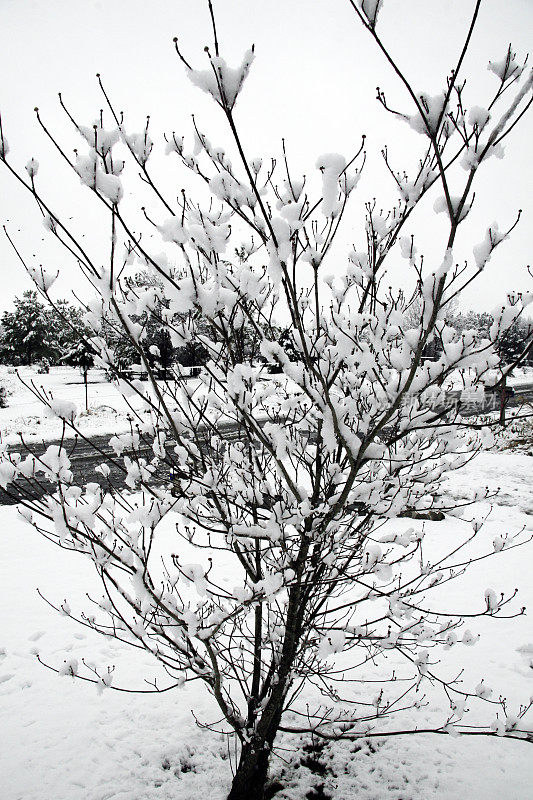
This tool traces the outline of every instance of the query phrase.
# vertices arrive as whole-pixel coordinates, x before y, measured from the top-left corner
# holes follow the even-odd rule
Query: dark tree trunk
[[[506,420],[506,405],[507,401],[506,390],[506,378],[504,378],[500,391],[500,410],[499,421],[500,425],[505,426]]]
[[[238,765],[227,800],[269,800],[273,796],[272,791],[265,793],[267,787],[272,790],[267,784],[270,756],[281,722],[285,700],[291,685],[290,673],[297,651],[297,646],[301,636],[303,607],[300,603],[301,599],[301,587],[298,583],[290,589],[286,631],[281,661],[276,672],[277,681],[273,687],[270,698],[261,714],[260,718],[254,718],[253,714],[249,716],[249,724],[254,733],[250,740],[243,745]],[[301,579],[302,568],[309,551],[309,540],[306,536],[302,544],[298,559],[300,563],[298,580]]]
[[[86,411],[88,411],[88,370],[84,368],[83,375],[85,387],[85,399]]]
[[[267,800],[266,793],[269,764],[272,748],[281,721],[282,697],[281,695],[271,715],[267,726],[262,735],[254,737],[251,741],[242,747],[240,759],[227,800]],[[258,728],[262,728],[260,722]]]
[[[265,790],[268,774],[270,748],[258,742],[253,742],[243,747],[235,776],[227,800],[265,800]]]

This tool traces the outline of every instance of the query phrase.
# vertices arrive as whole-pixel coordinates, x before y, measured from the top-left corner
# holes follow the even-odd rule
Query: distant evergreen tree
[[[21,298],[15,298],[14,303],[15,308],[13,312],[5,311],[2,316],[2,332],[0,340],[0,357],[4,363],[19,365],[28,365],[45,360],[53,364],[61,362],[66,353],[73,349],[87,332],[83,319],[83,311],[66,300],[58,300],[54,308],[41,304],[36,290],[26,290]]]
[[[53,350],[53,361],[57,363],[63,361],[65,356],[80,344],[82,337],[90,335],[83,319],[83,310],[79,307],[75,306],[64,298],[56,302],[56,310],[52,308],[47,311],[51,343]]]
[[[176,350],[175,357],[176,362],[185,367],[202,366],[207,362],[209,355],[207,351],[199,342],[192,341],[183,347]]]
[[[523,351],[533,326],[531,322],[520,318],[498,336],[495,347],[503,365],[508,365],[518,358]],[[487,312],[477,312],[471,311],[454,314],[447,323],[459,331],[476,329],[480,338],[490,339],[490,329],[494,320],[492,315]],[[533,364],[533,352],[530,351],[521,364]]]
[[[2,338],[0,348],[1,357],[4,362],[16,365],[29,365],[41,359],[50,357],[53,353],[53,339],[49,323],[49,313],[45,306],[40,302],[36,290],[26,290],[21,298],[15,298],[14,302],[15,310],[11,312],[5,311],[2,316]]]
[[[457,313],[450,317],[447,323],[458,331],[469,330],[476,330],[481,338],[489,338],[489,331],[494,319],[491,314],[487,312],[476,312],[470,309],[469,311]]]
[[[82,374],[85,386],[85,402],[86,410],[88,410],[88,371],[94,364],[94,354],[84,341],[80,340],[72,348],[62,360],[68,365],[75,366],[79,368]]]
[[[523,320],[519,319],[514,323],[501,335],[496,344],[496,349],[501,360],[504,365],[508,365],[517,359],[523,351],[530,331],[532,326]],[[531,363],[531,351],[523,362],[524,363]]]
[[[176,349],[172,344],[171,338],[167,328],[159,324],[152,320],[149,320],[147,327],[148,332],[144,340],[144,345],[148,352],[147,356],[151,365],[158,365],[164,370],[169,370],[176,360]],[[156,354],[154,354],[154,348],[157,348]]]

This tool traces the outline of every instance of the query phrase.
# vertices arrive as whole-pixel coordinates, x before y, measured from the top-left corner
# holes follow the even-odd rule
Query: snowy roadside
[[[159,673],[147,653],[137,653],[57,615],[36,593],[36,586],[53,601],[83,602],[86,590],[99,597],[99,588],[85,558],[58,550],[21,521],[13,508],[0,508],[1,539],[0,592],[0,679],[1,711],[0,784],[3,800],[172,800],[191,800],[199,796],[223,800],[231,778],[230,756],[223,738],[197,727],[190,710],[202,721],[218,719],[217,710],[202,686],[194,683],[168,694],[142,695],[106,691],[99,696],[93,686],[58,677],[40,665],[31,651],[39,651],[45,661],[60,666],[65,658],[85,659],[102,667],[115,665],[118,683],[136,688]],[[479,796],[487,800],[527,800],[531,795],[533,766],[528,743],[495,738],[422,735],[372,741],[371,747],[344,743],[325,748],[320,754],[325,774],[318,774],[308,743],[286,734],[280,741],[279,757],[273,760],[273,770],[288,787],[276,796],[280,800],[301,800],[312,787],[322,784],[336,800],[434,800]],[[453,670],[457,663],[466,667],[465,680],[481,679],[514,702],[533,695],[533,630],[528,616],[510,620],[483,619],[474,626],[484,636],[474,647],[455,648],[445,655]],[[533,500],[530,486],[531,458],[523,454],[485,453],[447,481],[450,495],[464,497],[485,486],[502,489],[481,533],[486,541],[523,526],[533,530]],[[482,598],[487,585],[499,591],[521,590],[516,606],[533,606],[533,587],[529,575],[533,546],[530,542],[526,547],[502,553],[500,557],[475,567],[464,582],[456,582],[450,602],[460,607],[462,599]],[[442,522],[390,521],[394,526],[425,525],[431,542],[455,536],[462,521],[452,519]],[[423,728],[430,718],[423,709],[413,722]],[[477,503],[475,513],[483,516],[491,510],[487,503]]]
[[[24,384],[12,370],[0,366],[0,383],[6,387],[8,395],[8,406],[0,409],[0,430],[2,443],[12,446],[20,445],[20,432],[27,443],[58,441],[61,437],[72,438],[76,432],[68,426],[63,435],[63,425],[59,418],[49,413],[44,405],[25,384],[34,383],[38,390],[43,390],[60,403],[74,403],[77,411],[76,426],[83,435],[89,438],[123,433],[131,431],[132,408],[138,418],[149,420],[149,416],[141,398],[133,396],[128,399],[106,378],[103,370],[94,369],[89,372],[88,401],[89,408],[85,411],[85,388],[79,370],[69,367],[52,367],[49,374],[38,375],[35,367],[20,368],[19,372]],[[206,391],[205,386],[198,378],[185,381],[186,393],[194,393],[197,399]],[[160,382],[170,406],[172,411],[172,397],[166,389],[164,382]],[[265,376],[274,385],[279,379],[275,376]],[[217,418],[218,422],[226,420],[225,414],[219,412]],[[150,386],[146,381],[142,383],[143,391]]]
[[[73,402],[81,412],[79,419],[80,430],[87,436],[128,431],[129,427],[127,416],[130,410],[117,390],[105,377],[103,370],[90,370],[88,391],[89,411],[84,411],[85,403],[85,388],[79,370],[71,367],[52,367],[49,374],[37,374],[35,367],[25,367],[19,369],[20,376],[25,383],[33,383],[40,389],[52,394],[56,400],[67,400]],[[0,428],[3,442],[9,444],[17,444],[20,440],[18,433],[22,431],[27,442],[57,440],[62,435],[62,423],[58,418],[46,415],[44,406],[24,384],[13,371],[8,372],[5,367],[0,367],[0,382],[6,387],[8,395],[8,406],[0,410]]]
[[[124,396],[107,380],[103,370],[90,369],[88,393],[89,409],[85,411],[85,388],[79,370],[72,367],[51,367],[49,374],[39,375],[34,367],[20,367],[17,372],[26,384],[34,383],[36,387],[52,394],[57,401],[66,401],[74,403],[79,413],[76,419],[76,424],[82,434],[90,438],[101,435],[129,432],[132,409],[128,405]],[[56,416],[46,414],[46,408],[24,384],[13,370],[0,366],[0,383],[6,387],[8,395],[8,406],[0,409],[0,428],[3,443],[17,446],[20,442],[19,432],[23,432],[25,440],[30,443],[58,440],[62,435],[62,423]],[[508,382],[510,386],[524,384],[533,385],[533,371],[530,367],[517,371]],[[464,376],[453,373],[449,383],[449,389],[458,390],[463,386]],[[187,380],[188,390],[203,391],[200,380]],[[139,398],[130,398],[132,408],[143,416],[142,403]],[[264,375],[273,385],[280,380],[276,375]],[[74,437],[75,432],[67,427],[65,434],[66,438]]]

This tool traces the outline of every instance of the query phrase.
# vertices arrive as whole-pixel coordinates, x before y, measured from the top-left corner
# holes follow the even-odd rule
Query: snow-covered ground
[[[209,696],[197,682],[166,694],[142,695],[105,690],[100,696],[92,685],[57,676],[38,663],[35,651],[46,661],[60,667],[66,657],[84,658],[100,667],[116,666],[117,684],[139,689],[159,671],[147,654],[137,653],[61,617],[40,599],[35,588],[55,602],[83,603],[86,591],[100,596],[97,582],[85,558],[61,551],[42,538],[19,518],[14,507],[0,508],[0,795],[3,800],[188,800],[199,797],[222,800],[229,787],[232,757],[223,738],[197,726],[191,711],[202,721],[215,721],[219,716]],[[475,797],[491,800],[528,800],[532,797],[533,763],[531,744],[502,738],[419,735],[372,741],[372,746],[344,743],[325,748],[319,756],[328,767],[323,777],[314,773],[299,738],[284,735],[272,767],[287,788],[275,796],[281,800],[303,800],[312,787],[324,783],[325,794],[339,800],[447,800]],[[484,619],[469,626],[483,637],[474,647],[457,646],[443,656],[465,667],[465,681],[483,681],[508,698],[511,707],[533,695],[533,630],[528,615],[509,620]],[[448,492],[459,499],[484,486],[501,491],[479,536],[485,541],[523,527],[533,531],[532,458],[520,453],[494,452],[483,455],[449,479]],[[532,543],[476,565],[462,581],[446,586],[446,603],[460,608],[466,600],[479,606],[488,585],[498,591],[521,590],[516,606],[533,606]],[[465,522],[452,519],[441,522],[393,521],[396,526],[426,525],[433,546],[457,536]],[[412,723],[424,728],[435,712],[422,710]],[[484,516],[491,508],[483,502],[474,511]],[[172,518],[163,523],[171,532]]]
[[[92,368],[89,372],[88,399],[88,411],[85,406],[85,387],[79,370],[72,367],[51,367],[48,374],[38,374],[35,366],[21,367],[16,370],[0,365],[0,385],[6,386],[8,407],[0,409],[0,429],[3,444],[18,445],[20,441],[19,433],[23,433],[25,440],[30,443],[48,441],[61,438],[63,434],[63,424],[58,417],[50,413],[36,393],[46,393],[49,399],[74,403],[76,407],[76,426],[83,435],[90,437],[99,435],[123,433],[130,430],[132,414],[138,419],[148,418],[146,406],[138,395],[133,395],[126,400],[116,386],[107,379],[104,370]],[[188,393],[194,392],[196,400],[206,391],[204,381],[187,377],[185,384]],[[171,410],[175,404],[173,395],[175,384],[159,381],[159,385]],[[63,436],[68,438],[75,436],[75,431],[68,425]],[[141,390],[151,392],[151,386],[146,380],[140,384]],[[265,374],[264,378],[274,383],[280,380],[278,376]],[[225,416],[217,413],[217,421]],[[178,392],[182,385],[178,384]]]
[[[89,412],[85,411],[85,389],[82,376],[77,368],[69,367],[52,367],[48,374],[38,374],[35,366],[18,368],[18,374],[11,369],[0,367],[0,383],[6,387],[8,406],[0,410],[0,427],[4,440],[10,443],[17,443],[19,430],[29,440],[49,440],[61,437],[62,423],[58,418],[45,415],[46,410],[43,404],[32,392],[30,387],[33,382],[38,390],[43,389],[57,400],[68,400],[74,402],[82,414],[78,420],[80,429],[87,435],[92,435],[124,431],[128,429],[127,415],[129,410],[124,399],[114,386],[106,378],[103,370],[91,369],[89,373],[88,398]]]
[[[82,433],[89,436],[120,433],[130,430],[128,415],[132,413],[124,397],[106,377],[104,371],[94,368],[89,371],[88,402],[89,409],[85,411],[85,389],[82,376],[76,367],[51,367],[48,374],[38,374],[35,366],[14,369],[0,366],[0,384],[6,386],[8,406],[0,409],[0,428],[3,440],[9,444],[18,444],[20,440],[18,434],[23,431],[26,441],[47,441],[60,438],[62,434],[62,423],[56,416],[46,414],[46,408],[30,388],[33,383],[38,390],[51,394],[55,400],[67,400],[75,403],[79,414],[76,423]],[[518,369],[509,381],[509,385],[533,385],[533,368]],[[449,388],[460,389],[464,382],[463,377],[454,373],[450,379]],[[200,390],[200,381],[193,379],[187,381],[188,389]],[[142,407],[138,397],[129,398],[132,407],[137,411]],[[265,374],[265,378],[276,382],[278,377]],[[66,436],[74,436],[73,430],[67,427]],[[491,379],[495,381],[497,377],[495,372]]]

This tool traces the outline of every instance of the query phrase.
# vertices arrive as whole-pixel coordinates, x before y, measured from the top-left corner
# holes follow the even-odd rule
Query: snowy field
[[[117,685],[140,689],[159,672],[148,654],[141,655],[57,615],[37,594],[38,587],[51,601],[82,605],[85,591],[100,592],[89,564],[81,557],[62,552],[39,536],[19,518],[14,508],[0,507],[0,740],[0,795],[3,800],[191,800],[199,796],[224,799],[230,782],[233,753],[228,753],[225,739],[197,727],[192,712],[202,722],[218,718],[217,709],[201,686],[194,684],[169,694],[147,695],[107,691],[100,696],[92,685],[58,677],[37,662],[36,654],[57,667],[69,656],[101,667],[116,666]],[[525,800],[531,797],[533,762],[528,743],[497,738],[424,735],[372,741],[371,747],[344,743],[325,748],[319,757],[327,764],[326,775],[317,775],[308,752],[309,742],[285,734],[272,768],[287,788],[276,797],[299,800],[320,783],[334,800],[419,800],[479,796],[492,800]],[[484,681],[515,704],[533,695],[533,630],[528,616],[509,621],[485,619],[475,624],[482,637],[476,646],[446,654],[452,665],[465,666],[465,680]],[[500,492],[480,536],[485,540],[522,528],[533,529],[533,494],[531,490],[531,456],[506,450],[505,437],[497,443],[502,452],[485,453],[450,479],[448,492],[457,499],[467,499],[480,486]],[[533,549],[533,545],[505,553],[471,572],[465,582],[453,586],[453,599],[459,609],[462,598],[481,598],[488,585],[499,592],[520,588],[519,605],[533,606],[533,587],[530,577]],[[8,389],[8,408],[0,410],[0,427],[5,441],[15,442],[21,429],[29,440],[53,439],[61,434],[61,423],[44,415],[42,405],[13,373],[2,367],[0,379]],[[80,428],[88,435],[115,433],[128,427],[126,402],[100,370],[90,371],[89,412],[79,418]],[[52,368],[50,375],[37,375],[35,368],[22,368],[21,377],[52,392],[55,398],[73,400],[81,410],[85,402],[82,378],[75,368]],[[462,521],[425,523],[435,543],[458,535]],[[420,711],[415,723],[421,728],[436,722],[430,713]],[[169,516],[160,535],[168,535],[174,521]],[[490,506],[480,504],[475,513],[486,515]],[[423,523],[401,520],[404,527]]]
[[[106,378],[103,370],[93,369],[89,371],[88,401],[89,413],[85,411],[85,389],[82,376],[79,370],[73,367],[51,367],[49,374],[38,374],[36,367],[18,367],[18,375],[11,369],[0,367],[0,383],[6,387],[8,406],[0,410],[0,428],[5,441],[15,444],[18,440],[17,432],[22,431],[29,441],[54,439],[61,437],[62,425],[59,419],[46,416],[44,406],[29,388],[33,382],[38,390],[44,389],[47,393],[51,392],[55,399],[73,401],[82,413],[79,422],[80,430],[89,435],[128,430],[128,425],[126,416],[129,410],[124,399],[117,390]]]
[[[85,411],[85,389],[80,371],[73,367],[51,367],[48,374],[39,375],[35,366],[18,368],[18,376],[12,368],[0,366],[0,383],[6,387],[8,406],[0,410],[0,428],[5,443],[14,444],[19,442],[18,433],[22,431],[28,441],[45,441],[60,438],[63,424],[55,417],[47,416],[43,405],[29,387],[33,381],[38,390],[43,389],[57,400],[68,400],[75,403],[80,414],[76,422],[82,432],[87,436],[125,432],[130,428],[127,416],[131,411],[122,395],[113,384],[108,381],[103,370],[93,368],[89,372],[88,400],[89,410]],[[528,367],[515,370],[515,375],[508,380],[509,385],[533,385],[533,368]],[[452,374],[450,389],[461,389],[464,379],[458,374]],[[186,381],[188,388],[198,389],[200,381],[194,379]],[[134,410],[139,410],[141,404],[138,398],[130,398]],[[269,380],[280,380],[275,376],[264,375]],[[72,436],[73,432],[68,428],[65,435]],[[498,380],[495,372],[492,380]]]
[[[14,446],[20,443],[19,433],[22,432],[27,442],[39,442],[60,439],[63,429],[62,422],[55,416],[49,413],[32,389],[32,385],[40,393],[44,392],[55,400],[74,402],[78,413],[76,423],[81,433],[87,436],[122,433],[130,430],[130,419],[133,413],[142,419],[147,410],[141,398],[135,395],[126,399],[106,377],[104,370],[94,368],[89,371],[88,400],[88,411],[85,406],[85,387],[79,370],[73,367],[51,367],[49,374],[38,374],[36,366],[21,367],[16,370],[0,365],[0,384],[6,387],[8,406],[0,409],[0,428],[3,442]],[[205,385],[197,378],[187,378],[184,384],[178,384],[178,390],[183,385],[198,398],[205,390]],[[168,387],[162,380],[157,383],[168,398]],[[150,391],[150,384],[144,380],[140,385],[141,390]],[[66,427],[65,438],[74,437],[72,428]],[[265,379],[275,382],[280,379],[276,376],[265,375]],[[175,391],[176,385],[172,380],[169,384],[171,393]]]
[[[191,800],[198,797],[223,800],[228,789],[233,755],[227,751],[226,740],[197,726],[191,710],[200,721],[213,721],[219,716],[207,693],[196,682],[169,694],[143,695],[107,690],[99,696],[94,686],[55,675],[37,662],[36,653],[45,661],[60,667],[66,657],[82,658],[100,667],[115,666],[116,684],[138,689],[159,672],[152,660],[61,617],[39,598],[36,588],[56,604],[67,598],[73,610],[83,603],[85,590],[100,595],[97,583],[85,558],[60,551],[24,524],[13,507],[0,508],[1,550],[0,581],[0,796],[6,800]],[[478,797],[488,800],[528,800],[532,797],[533,761],[530,743],[500,738],[423,735],[372,740],[371,746],[346,742],[324,748],[320,757],[327,766],[324,776],[314,773],[307,742],[285,734],[273,762],[273,770],[287,788],[275,796],[281,800],[304,800],[312,788],[324,784],[324,796],[340,800],[451,800]],[[511,708],[533,695],[533,631],[529,615],[506,621],[486,618],[470,626],[483,636],[474,647],[459,646],[445,654],[453,667],[464,665],[466,682],[481,680],[507,697]],[[531,457],[517,452],[487,452],[450,479],[448,493],[460,499],[481,486],[501,490],[480,536],[485,541],[523,527],[533,531],[533,496],[531,490]],[[498,591],[521,590],[516,606],[533,606],[532,543],[475,566],[466,580],[447,589],[446,602],[459,608],[467,598],[479,608],[488,585]],[[391,522],[395,526],[425,525],[434,544],[456,537],[465,523],[458,520],[423,523],[405,519]],[[423,727],[446,712],[442,704],[431,712],[421,709],[413,723]],[[163,524],[162,536],[168,535],[173,523],[169,516]],[[487,514],[490,506],[479,503],[476,513]],[[491,708],[483,707],[484,721]]]
[[[90,436],[119,433],[131,430],[128,418],[132,411],[143,413],[142,401],[136,396],[126,399],[106,377],[104,370],[93,368],[88,372],[88,411],[85,406],[85,388],[80,370],[73,367],[51,367],[49,374],[38,374],[36,366],[21,367],[16,370],[0,365],[0,383],[6,387],[8,406],[0,409],[0,426],[3,441],[9,444],[17,444],[20,440],[18,434],[22,431],[27,441],[47,441],[60,438],[62,434],[62,423],[58,418],[47,413],[47,409],[32,390],[32,383],[39,393],[45,392],[56,400],[74,402],[78,411],[77,426],[84,435]],[[197,389],[200,382],[190,378],[186,384],[189,389]],[[74,436],[73,429],[67,428],[65,434],[67,438]],[[141,387],[146,388],[150,385],[145,380]]]

